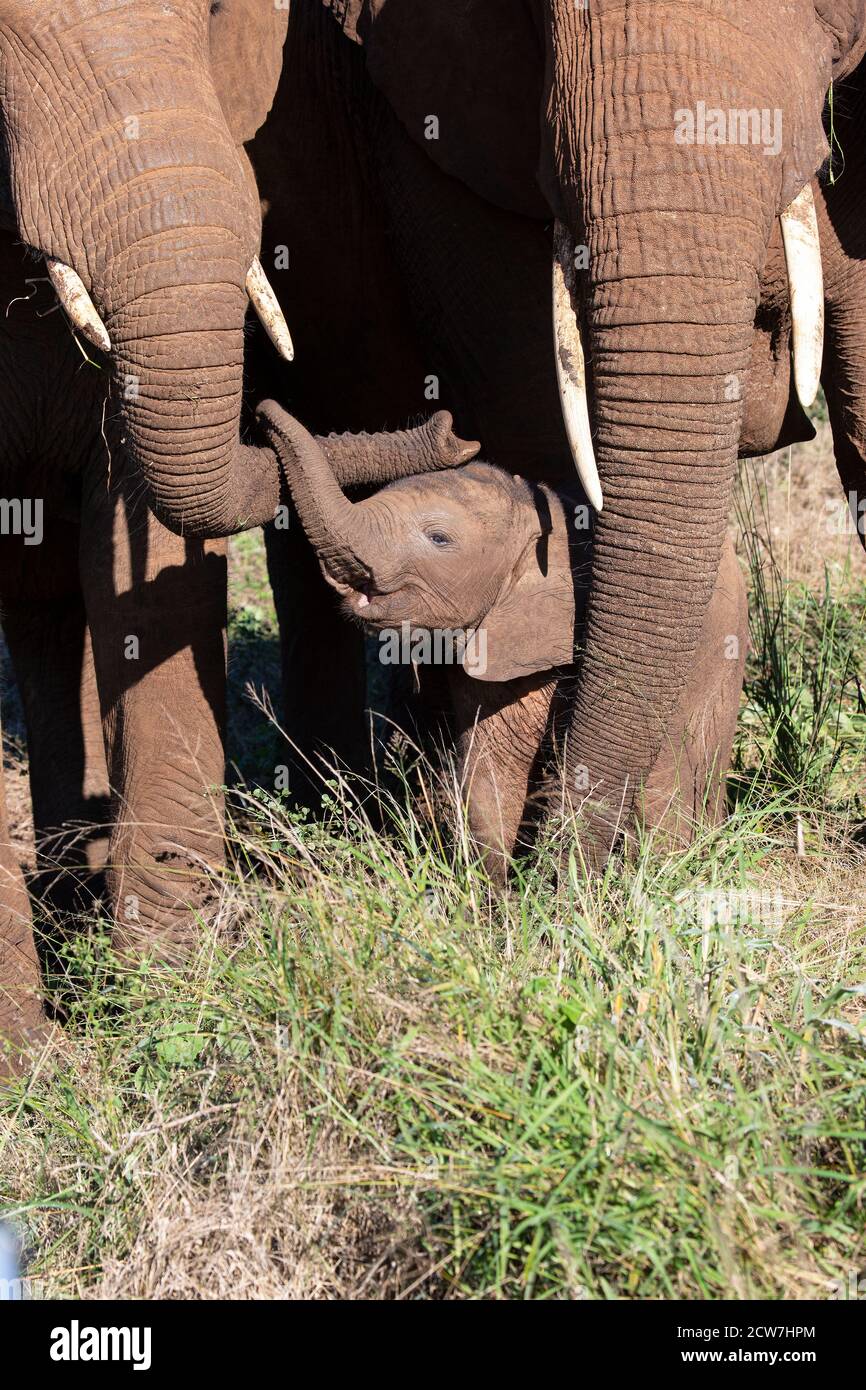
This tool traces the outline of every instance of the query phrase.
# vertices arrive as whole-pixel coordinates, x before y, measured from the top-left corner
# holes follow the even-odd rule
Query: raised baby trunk
[[[328,578],[341,587],[364,591],[373,585],[376,573],[387,560],[395,538],[388,535],[386,516],[349,502],[341,488],[364,483],[383,484],[416,474],[456,467],[475,457],[480,445],[459,439],[453,432],[451,414],[440,411],[425,424],[413,430],[373,435],[314,437],[274,402],[265,402],[258,417],[285,473],[300,520]]]

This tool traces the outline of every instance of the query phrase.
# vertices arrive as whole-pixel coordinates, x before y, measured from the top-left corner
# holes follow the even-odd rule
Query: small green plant
[[[825,568],[823,589],[817,592],[787,580],[770,542],[769,517],[740,516],[750,580],[751,651],[748,664],[740,734],[740,763],[750,760],[749,775],[771,795],[786,794],[792,806],[841,810],[860,815],[861,771],[866,750],[866,707],[863,696],[863,672],[866,601],[863,590],[836,595]]]

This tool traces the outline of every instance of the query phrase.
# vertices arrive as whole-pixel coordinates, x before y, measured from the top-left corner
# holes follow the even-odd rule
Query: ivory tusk
[[[295,356],[289,329],[273,289],[268,280],[258,256],[251,265],[246,282],[246,288],[253,306],[269,337],[279,353],[286,361],[291,362]]]
[[[570,284],[573,272],[573,247],[571,235],[564,224],[556,221],[554,236],[553,293],[554,346],[560,397],[567,435],[577,471],[590,503],[598,514],[603,510],[603,495],[592,441],[587,394],[584,357],[576,313],[573,305]]]
[[[111,342],[104,324],[82,280],[75,270],[65,263],[46,256],[45,261],[50,280],[65,311],[72,323],[91,344],[105,352],[111,352]]]
[[[824,332],[824,294],[822,265],[816,211],[811,187],[808,183],[801,192],[781,215],[781,226],[787,264],[793,331],[794,380],[798,398],[804,408],[811,406],[818,392],[822,365]]]

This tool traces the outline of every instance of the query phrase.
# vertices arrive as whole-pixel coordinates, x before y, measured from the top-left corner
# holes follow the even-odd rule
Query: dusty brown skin
[[[481,438],[485,457],[513,471],[557,482],[570,474],[550,361],[551,218],[558,215],[590,253],[582,310],[595,446],[606,502],[593,559],[585,650],[569,747],[580,748],[602,793],[590,826],[589,856],[603,861],[632,789],[646,776],[696,651],[719,562],[737,456],[810,436],[811,428],[791,396],[790,325],[777,216],[821,166],[828,150],[821,117],[831,77],[841,82],[864,53],[866,6],[853,0],[663,4],[599,0],[584,9],[564,0],[504,6],[496,0],[449,0],[423,7],[406,0],[332,0],[331,33],[316,18],[321,0],[294,0],[281,93],[251,153],[269,206],[265,242],[291,240],[300,292],[292,313],[300,339],[315,322],[297,398],[316,420],[331,390],[349,425],[374,424],[422,409],[425,380],[434,373],[463,433]],[[675,111],[708,107],[781,110],[783,143],[776,158],[754,145],[678,145],[673,138]],[[315,245],[293,217],[281,184],[289,166],[294,193],[305,188],[327,215]],[[352,381],[371,321],[379,329],[382,385],[365,400]],[[303,566],[274,557],[278,594],[300,591]],[[290,115],[304,123],[305,149],[286,148]],[[830,327],[828,365],[852,355]],[[338,151],[340,182],[321,178],[328,151]],[[353,289],[379,307],[352,317]],[[425,138],[431,111],[439,120],[439,140]],[[640,613],[630,606],[633,586],[646,596]],[[326,303],[307,302],[326,278]],[[311,662],[317,633],[304,645]],[[855,447],[850,467],[863,469]]]
[[[4,310],[0,323],[0,475],[3,497],[42,500],[43,541],[30,547],[14,534],[0,537],[0,605],[25,709],[40,876],[34,887],[54,908],[74,906],[77,886],[106,861],[118,946],[178,954],[196,898],[189,871],[221,856],[221,785],[224,773],[225,548],[193,538],[205,526],[219,533],[279,495],[278,469],[270,455],[245,456],[244,477],[236,473],[247,258],[257,250],[259,206],[238,141],[251,136],[267,112],[278,75],[285,18],[238,0],[212,19],[206,3],[60,4],[0,2],[0,288]],[[0,1038],[38,1037],[44,1027],[28,900],[0,811],[4,880],[0,905]],[[43,255],[55,256],[79,272],[110,332],[114,352],[87,367],[47,282]],[[255,30],[256,62],[226,67],[225,48],[236,50],[237,24]],[[186,537],[171,534],[147,510],[148,501]]]
[[[490,465],[476,462],[450,472],[403,480],[354,505],[344,499],[323,450],[296,448],[288,479],[303,526],[319,556],[326,579],[340,593],[346,613],[370,630],[400,630],[402,624],[443,633],[472,630],[482,639],[448,670],[470,825],[497,876],[503,876],[541,785],[561,752],[579,672],[575,654],[582,641],[592,550],[587,508],[568,492],[526,482]],[[748,640],[748,618],[742,577],[730,541],[726,543],[695,657],[681,700],[667,727],[659,732],[660,750],[640,792],[642,821],[685,843],[700,820],[720,821],[724,807],[724,785],[736,723]],[[592,794],[586,768],[566,793],[578,804]],[[276,448],[286,428],[280,412],[271,406],[265,412]],[[357,481],[348,468],[339,475],[344,486]],[[580,768],[579,750],[571,765]]]
[[[43,503],[42,543],[29,546],[15,533],[0,536],[0,607],[25,709],[39,869],[36,891],[54,907],[76,906],[79,888],[105,863],[117,946],[177,958],[187,947],[201,901],[201,867],[221,860],[224,763],[226,563],[220,536],[271,517],[283,494],[280,470],[271,450],[241,445],[240,422],[247,272],[258,247],[261,209],[241,145],[266,115],[279,73],[286,14],[261,0],[226,0],[212,12],[206,0],[50,3],[0,0],[0,373],[0,495]],[[28,901],[0,806],[0,1038],[39,1037],[44,1023]],[[394,476],[461,461],[472,454],[453,441],[447,417],[407,437],[336,442],[331,446]],[[113,350],[86,363],[47,281],[44,256],[61,259],[80,275],[110,335]]]
[[[461,774],[470,828],[478,845],[484,849],[491,875],[504,882],[512,857],[533,840],[539,810],[549,796],[551,784],[562,785],[563,740],[567,732],[580,662],[569,669],[563,662],[553,670],[500,682],[477,679],[472,670],[455,670],[450,680]],[[687,847],[698,828],[721,824],[726,812],[726,780],[737,722],[748,639],[748,615],[744,582],[731,542],[727,539],[696,655],[679,704],[662,737],[660,751],[636,798],[638,823],[646,830],[660,831],[667,845]],[[579,773],[567,796],[578,811],[591,790],[577,758],[572,759]],[[573,573],[578,613],[587,599],[588,567]],[[555,652],[569,630],[567,613],[563,615],[558,630],[544,633]],[[551,494],[551,511],[556,517],[557,499]],[[552,653],[538,650],[537,661]]]

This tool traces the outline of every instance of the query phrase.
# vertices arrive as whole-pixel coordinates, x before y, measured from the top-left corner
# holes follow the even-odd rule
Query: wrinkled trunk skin
[[[0,82],[8,115],[7,150],[19,234],[37,250],[70,264],[80,274],[106,324],[112,343],[112,400],[106,415],[109,444],[123,446],[144,475],[153,511],[166,526],[189,536],[224,534],[271,518],[280,496],[275,460],[268,452],[242,448],[239,438],[247,271],[259,247],[259,209],[248,165],[232,143],[209,73],[207,7],[173,7],[156,2],[108,7],[97,0],[81,0],[32,23],[26,46],[3,43]]]
[[[671,19],[671,7],[596,0],[584,11],[571,0],[548,0],[548,125],[552,139],[549,197],[590,255],[583,308],[594,437],[605,506],[596,526],[585,652],[567,752],[566,796],[580,812],[587,861],[602,864],[632,809],[636,792],[659,752],[663,731],[682,693],[718,570],[735,469],[760,272],[785,176],[782,162],[753,147],[676,144],[674,111],[681,108],[767,105],[751,80],[762,68],[752,45],[727,53],[735,26],[713,6],[692,0]]]
[[[372,576],[372,558],[381,544],[381,538],[372,532],[364,510],[348,501],[337,482],[321,443],[274,403],[270,401],[261,409],[260,422],[266,431],[274,449],[284,462],[292,497],[305,533],[325,571],[337,581],[358,587],[369,583]]]

